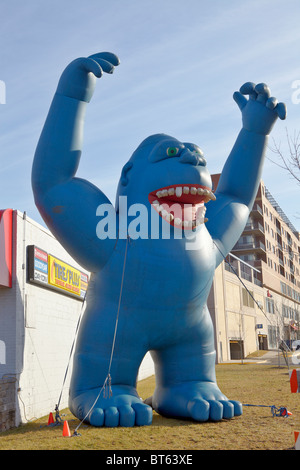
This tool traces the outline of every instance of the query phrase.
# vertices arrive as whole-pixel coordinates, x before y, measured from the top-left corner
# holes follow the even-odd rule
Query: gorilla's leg
[[[207,308],[201,322],[190,329],[180,343],[174,344],[165,349],[151,352],[156,368],[156,388],[152,400],[152,407],[159,413],[166,416],[188,418],[198,421],[218,421],[224,418],[230,418],[242,414],[242,405],[238,402],[229,400],[220,390],[216,382],[215,369],[215,355],[212,322]]]
[[[113,349],[113,341],[116,323],[115,315],[111,315],[107,310],[105,314],[97,312],[85,312],[77,342],[71,383],[70,387],[69,406],[72,413],[79,419],[96,426],[105,426],[109,427],[122,426],[149,425],[152,421],[152,409],[141,401],[136,390],[136,385],[139,366],[146,352],[144,345],[144,336],[139,334],[133,323],[129,327],[124,314],[120,316]],[[109,372],[111,377],[111,388],[109,388],[109,379],[106,383],[106,387],[102,389]]]

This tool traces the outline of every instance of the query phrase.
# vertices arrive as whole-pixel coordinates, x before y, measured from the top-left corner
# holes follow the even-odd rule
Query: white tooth
[[[183,221],[179,218],[175,218],[174,220],[174,224],[177,225],[181,226],[182,222]]]
[[[196,219],[196,222],[203,223],[204,221],[204,214],[200,214],[202,215],[198,215]]]
[[[183,227],[188,227],[189,223],[188,221],[183,221],[182,224]]]
[[[165,217],[169,214],[168,213],[164,208],[162,211],[162,216]]]
[[[206,189],[205,189],[203,193],[204,195],[208,196],[210,193],[210,191]]]
[[[197,189],[198,195],[202,195],[203,193],[203,189],[201,188],[199,188]]]
[[[157,212],[162,212],[164,209],[162,205],[158,205],[158,207],[156,209],[159,211]]]
[[[159,204],[160,203],[156,200],[152,202],[153,207],[154,206],[158,206]]]
[[[200,216],[204,215],[206,211],[206,207],[203,205],[204,206],[200,206],[197,210],[197,216],[200,215]]]
[[[192,195],[198,194],[197,193],[197,189],[194,187],[192,187],[190,191]]]
[[[162,196],[165,197],[169,196],[168,195],[168,190],[163,190],[162,192]]]
[[[183,187],[183,193],[185,194],[189,194],[189,187]]]
[[[176,187],[176,195],[177,197],[181,197],[182,195],[182,187]]]
[[[209,202],[210,200],[214,200],[215,202],[216,198],[215,196],[211,191],[207,191],[207,192],[204,202]]]
[[[168,193],[168,195],[174,195],[175,193],[175,192],[174,188],[169,188]]]
[[[168,213],[166,217],[166,220],[169,221],[169,222],[173,220],[174,218],[173,214],[169,213]]]
[[[193,226],[193,221],[188,221],[188,226],[191,227]]]
[[[158,198],[162,197],[162,192],[160,191],[159,190],[156,194],[156,195]]]

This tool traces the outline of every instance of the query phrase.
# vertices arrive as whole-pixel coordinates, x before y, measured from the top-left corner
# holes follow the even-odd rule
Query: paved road
[[[261,364],[265,364],[272,365],[280,367],[287,367],[287,362],[288,360],[288,365],[290,369],[296,368],[300,368],[300,351],[298,351],[296,356],[295,353],[291,352],[288,353],[287,360],[281,351],[275,350],[267,351],[267,352],[262,356],[258,357],[249,359],[250,358],[244,359],[243,358],[243,362],[250,363]],[[231,362],[240,362],[242,361],[228,361]]]
[[[299,368],[300,368],[300,350],[296,351],[298,352],[292,351],[287,354],[287,359],[285,359],[283,354],[282,353],[282,352],[278,353],[278,351],[275,351],[272,357],[272,353],[267,360],[269,360],[271,364],[278,365],[286,366],[287,365],[286,361],[287,361],[290,369]]]

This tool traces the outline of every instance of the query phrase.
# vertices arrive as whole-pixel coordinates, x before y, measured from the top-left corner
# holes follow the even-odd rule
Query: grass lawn
[[[48,416],[6,432],[0,433],[0,450],[161,450],[294,450],[294,431],[300,431],[300,394],[291,394],[287,368],[253,363],[243,364],[220,364],[216,366],[217,379],[219,387],[228,398],[238,400],[244,404],[265,405],[269,407],[244,407],[242,416],[219,422],[198,423],[161,417],[154,412],[152,426],[129,428],[96,428],[83,424],[78,428],[81,436],[68,438],[62,436],[62,426],[47,427]],[[155,384],[154,376],[140,382],[138,387],[140,395],[144,399],[152,394]],[[61,414],[68,422],[72,434],[79,422],[68,410],[62,410]],[[293,414],[288,417],[272,417],[271,408],[274,404],[277,408],[286,407]]]

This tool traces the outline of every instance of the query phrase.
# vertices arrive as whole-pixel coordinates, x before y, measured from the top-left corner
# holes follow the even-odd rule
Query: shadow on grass
[[[193,425],[197,425],[202,426],[215,424],[219,426],[223,424],[224,425],[229,421],[235,420],[235,417],[231,420],[223,420],[216,422],[209,421],[205,422],[197,422],[192,420],[180,418],[179,419],[162,416],[154,412],[152,424],[149,426],[142,426],[142,429],[159,427],[160,428],[184,428]],[[50,435],[60,429],[63,431],[63,424],[51,425],[47,425],[47,423],[43,422],[44,418],[39,419],[39,420],[21,425],[17,428],[13,428],[7,431],[0,433],[0,437],[11,436],[24,435],[32,433],[36,433],[45,432]],[[80,423],[77,418],[67,417],[66,419],[68,422],[71,434],[73,434],[74,431]],[[89,429],[96,429],[87,423],[82,423],[78,430],[79,433],[84,430]],[[98,429],[113,429],[111,428],[99,427]],[[123,429],[118,427],[114,429]],[[138,428],[136,425],[134,428]]]
[[[223,419],[220,421],[210,421],[200,422],[189,419],[179,418],[170,418],[163,416],[157,415],[159,414],[154,413],[153,417],[152,426],[157,427],[179,427],[177,428],[190,426],[192,425],[203,426],[210,425],[208,426],[214,425],[218,426],[225,425],[230,422],[232,422],[241,418],[240,416],[229,419]]]

